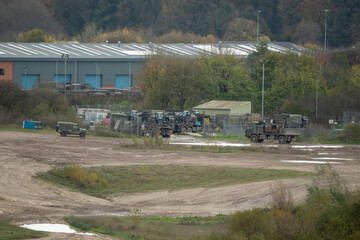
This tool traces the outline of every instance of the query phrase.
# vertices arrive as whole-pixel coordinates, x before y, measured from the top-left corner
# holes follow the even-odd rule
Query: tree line
[[[358,57],[359,51],[342,52],[332,55],[314,57],[306,54],[299,55],[291,52],[282,53],[270,51],[265,43],[261,43],[257,46],[257,50],[250,54],[247,61],[231,55],[222,54],[218,55],[203,55],[196,58],[187,58],[165,55],[160,55],[150,58],[143,69],[137,76],[141,88],[144,94],[139,106],[142,109],[189,109],[204,102],[212,100],[252,101],[252,112],[261,112],[262,94],[262,77],[264,73],[264,114],[271,114],[284,112],[315,116],[317,109],[321,118],[342,116],[343,111],[355,112],[360,110],[358,103],[360,102],[360,61]],[[315,105],[318,99],[318,106]]]
[[[136,42],[167,42],[198,42],[205,39],[209,41],[254,41],[257,37],[257,20],[259,16],[260,37],[264,37],[274,41],[289,41],[301,44],[309,43],[324,46],[325,9],[327,18],[327,43],[330,48],[351,47],[358,43],[360,38],[360,2],[356,0],[341,1],[337,0],[302,0],[298,1],[282,0],[275,0],[271,1],[261,0],[254,1],[250,0],[168,0],[164,1],[158,0],[32,0],[25,1],[16,0],[4,0],[2,4],[3,13],[0,17],[0,30],[2,41],[14,41],[17,37],[16,33],[25,32],[37,28],[61,40],[68,39],[89,42],[103,41],[106,34],[113,38],[108,41],[132,42],[135,38]],[[129,38],[120,32],[126,30],[133,37]],[[166,36],[171,33],[172,37]]]

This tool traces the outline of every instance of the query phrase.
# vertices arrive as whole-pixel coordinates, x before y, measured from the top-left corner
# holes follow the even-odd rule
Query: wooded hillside
[[[329,10],[327,14],[327,45],[332,48],[351,47],[360,41],[360,2],[356,0],[271,0],[139,0],[8,0],[2,0],[0,20],[0,41],[16,41],[19,33],[28,31],[37,28],[54,37],[58,40],[78,40],[82,42],[100,42],[104,40],[128,42],[185,42],[252,41],[256,39],[257,18],[259,14],[260,37],[270,38],[271,41],[289,41],[300,44],[312,43],[322,47],[324,43],[325,17],[325,10]]]

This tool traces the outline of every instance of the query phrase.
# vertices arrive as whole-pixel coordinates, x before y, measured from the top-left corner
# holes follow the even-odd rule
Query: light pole
[[[64,52],[61,56],[64,60],[64,94],[65,104],[66,102],[66,84],[67,80],[66,65],[67,59],[69,59],[69,54],[65,53]]]
[[[98,79],[97,80],[98,76],[98,63],[95,63],[96,67],[96,78],[95,91],[97,91],[97,87]]]
[[[264,118],[264,68],[265,64],[269,61],[267,60],[260,60],[260,61],[262,64],[262,107],[261,116],[263,120]]]
[[[27,79],[27,69],[28,67],[27,66],[23,66],[24,70],[24,79],[25,85],[24,83],[25,87],[25,91],[27,89],[27,85],[26,87],[27,83],[26,85]]]
[[[257,43],[259,40],[259,15],[261,11],[259,9],[257,12]]]
[[[129,63],[129,80],[128,87],[131,88],[131,63]]]
[[[319,74],[317,74],[316,89],[316,120],[318,117],[318,88]]]
[[[326,38],[327,30],[326,31],[327,25],[327,12],[330,11],[326,9],[325,12],[325,34],[323,35],[325,35],[324,39],[325,37],[324,42],[324,51],[326,51],[326,44],[327,46],[326,42]]]

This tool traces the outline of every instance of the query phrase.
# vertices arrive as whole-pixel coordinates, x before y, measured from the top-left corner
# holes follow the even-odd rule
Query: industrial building
[[[251,112],[251,102],[247,101],[222,101],[215,100],[208,102],[194,107],[193,110],[202,113],[204,113],[211,116],[215,116],[219,114],[250,114]]]
[[[186,57],[198,57],[201,53],[214,54],[230,54],[245,58],[256,49],[256,42],[235,42],[212,44],[156,44],[152,43],[144,44],[111,44],[107,43],[95,44],[65,43],[20,43],[2,42],[0,45],[0,80],[9,80],[20,86],[23,89],[31,89],[35,87],[40,83],[55,83],[63,86],[66,78],[66,83],[81,84],[87,84],[96,90],[99,89],[129,89],[137,84],[136,74],[144,65],[148,57],[158,54],[171,54]],[[286,42],[280,43],[268,43],[269,50],[282,52],[291,51],[300,54],[304,49],[294,44]]]

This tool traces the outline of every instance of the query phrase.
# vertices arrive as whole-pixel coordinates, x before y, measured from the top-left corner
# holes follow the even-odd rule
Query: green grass
[[[90,231],[115,236],[127,240],[133,239],[140,240],[148,240],[152,239],[161,240],[166,240],[170,239],[175,240],[202,239],[214,232],[220,234],[224,234],[228,229],[229,221],[229,217],[224,215],[218,215],[213,217],[193,217],[171,218],[144,218],[140,216],[136,218],[132,217],[105,217],[101,216],[91,217],[67,217],[66,220],[70,225],[84,231]]]
[[[0,220],[0,240],[4,240],[21,239],[31,239],[43,237],[48,235],[49,234],[45,232],[35,231],[27,229],[13,225],[9,224],[9,222],[5,220]]]
[[[19,132],[34,133],[38,133],[57,134],[55,130],[51,129],[43,129],[39,130],[33,129],[25,129],[19,126],[13,125],[0,125],[0,131],[10,131]]]
[[[246,183],[271,180],[312,176],[312,173],[289,170],[261,169],[257,169],[222,167],[196,166],[152,165],[133,165],[131,166],[107,166],[95,168],[88,168],[86,175],[93,173],[97,174],[102,181],[97,182],[93,187],[81,185],[65,176],[63,169],[55,169],[38,175],[38,178],[85,193],[91,195],[105,198],[115,194],[129,194],[159,191],[173,191],[183,189],[200,188],[210,188],[222,186]]]

